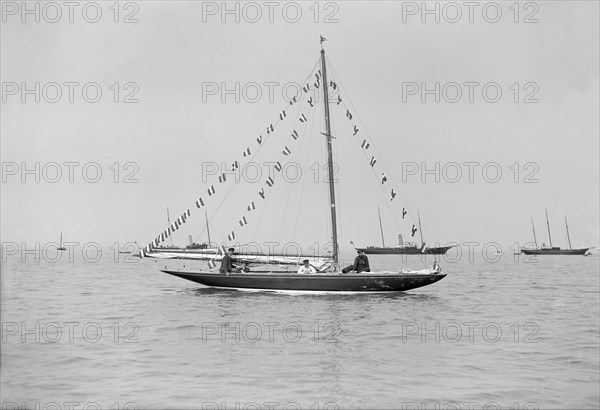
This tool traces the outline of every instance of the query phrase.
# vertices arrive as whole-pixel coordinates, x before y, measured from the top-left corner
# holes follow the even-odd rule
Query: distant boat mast
[[[171,226],[169,211],[168,207],[165,209],[167,210],[168,226]],[[173,246],[172,235],[171,237],[170,235],[170,240],[172,248]]]
[[[423,245],[424,244],[422,231],[420,217],[419,210],[417,210],[418,218],[419,231],[420,235],[421,245]]]
[[[549,222],[548,218],[547,209],[545,209],[546,220],[547,224],[548,234],[549,237],[550,247],[552,247],[552,242],[550,230]]]
[[[533,233],[535,246],[536,248],[538,247],[536,235],[535,230],[533,219],[532,217],[531,220],[531,221]]]
[[[383,247],[385,247],[385,243],[383,231],[381,217],[380,211],[380,207],[378,205],[378,212],[380,228],[382,240]]]
[[[210,236],[209,225],[207,216],[207,212],[205,208],[205,214],[206,226],[208,237],[208,244],[210,248],[211,241]]]
[[[569,245],[569,249],[572,249],[570,238],[568,226],[566,214],[565,216],[565,224],[567,236]]]

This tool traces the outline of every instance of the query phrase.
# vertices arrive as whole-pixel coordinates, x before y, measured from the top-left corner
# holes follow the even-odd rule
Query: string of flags
[[[140,252],[140,256],[144,256],[144,252],[149,252],[167,239],[171,235],[187,222],[187,218],[192,214],[188,208],[183,214],[179,217],[165,230]],[[333,91],[332,100],[337,93],[336,105],[340,105],[343,101],[340,93],[336,91],[338,87],[334,80],[330,80],[329,85]],[[312,85],[315,89],[320,88],[321,82],[321,70],[318,70],[315,74],[315,81]],[[198,197],[195,201],[195,204],[198,209],[204,207],[206,203],[202,197]],[[270,176],[264,181],[268,188],[272,188],[275,183],[275,178]],[[248,226],[248,220],[244,214],[238,221],[240,227]],[[348,120],[352,121],[354,117],[350,110],[343,104]],[[275,126],[272,122],[266,129],[266,134],[271,134],[275,132]],[[211,197],[215,195],[216,191],[213,184],[207,190],[208,196]],[[232,172],[240,168],[240,162],[236,160],[231,164]],[[284,121],[288,116],[285,109],[279,113],[279,120]],[[226,174],[224,173],[218,176],[219,183],[222,184],[227,182]],[[362,149],[369,150],[370,143],[364,138],[361,145]],[[284,146],[282,153],[285,156],[291,155],[292,151],[288,146]],[[266,199],[265,189],[266,188],[262,187],[258,192],[259,198]],[[247,147],[243,152],[243,157],[251,157],[251,147]],[[246,208],[247,212],[256,210],[255,202],[251,202]],[[294,129],[290,135],[294,141],[299,139],[299,133]],[[301,112],[298,120],[302,123],[308,122],[306,115]],[[312,95],[306,101],[311,108],[314,108],[315,102]],[[235,238],[235,231],[232,231],[226,236],[231,243]],[[307,83],[302,89],[303,93],[308,93],[311,89],[311,84]],[[385,184],[389,180],[383,172],[381,175],[381,185]],[[370,166],[375,168],[377,160],[373,154],[370,161]],[[278,161],[274,167],[276,172],[281,172],[282,168],[281,163]],[[264,136],[260,135],[256,139],[258,146],[262,146]],[[289,100],[290,106],[298,102],[298,95]],[[359,132],[357,125],[353,124],[353,136],[356,136]],[[393,201],[397,194],[392,188],[390,195]],[[413,237],[417,231],[414,223],[411,231]],[[402,218],[404,219],[407,212],[404,207],[402,210]],[[215,266],[214,259],[208,262],[211,268]]]
[[[344,103],[343,106],[346,111],[345,115],[348,120],[352,122],[354,117],[348,106],[347,108]],[[366,151],[369,150],[370,143],[367,139],[363,139],[360,147]],[[377,160],[373,154],[369,162],[369,163],[372,168],[375,168]],[[397,194],[395,190],[391,188],[390,195],[390,201],[392,201],[396,198]],[[360,131],[356,124],[352,124],[353,126],[353,136],[356,136]],[[382,173],[381,182],[382,185],[386,183],[388,179],[384,172]],[[337,84],[332,80],[329,84],[333,90],[337,90]],[[341,96],[338,92],[336,106],[343,102]],[[403,207],[402,212],[402,219],[404,219],[407,213],[406,208]],[[413,224],[413,228],[411,230],[413,237],[416,231],[416,228]]]

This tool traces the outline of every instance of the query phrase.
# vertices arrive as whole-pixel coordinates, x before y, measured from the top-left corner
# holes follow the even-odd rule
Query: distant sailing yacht
[[[312,87],[307,83],[302,89],[305,94],[311,89],[322,91],[323,99],[325,132],[321,133],[326,144],[329,194],[329,203],[327,208],[331,215],[331,253],[323,256],[315,255],[288,255],[284,254],[240,252],[231,257],[235,264],[252,264],[252,271],[242,270],[222,273],[214,270],[217,262],[222,260],[224,252],[220,250],[209,254],[201,250],[173,251],[157,246],[182,225],[191,214],[189,208],[172,225],[145,248],[140,251],[140,256],[167,259],[176,258],[185,259],[208,260],[208,269],[203,268],[186,271],[161,269],[165,273],[211,287],[245,290],[328,292],[401,292],[433,284],[446,276],[437,262],[431,268],[419,270],[399,269],[391,271],[366,272],[342,274],[340,269],[335,190],[334,181],[333,137],[331,132],[330,115],[330,86],[333,94],[337,88],[336,83],[328,81],[325,53],[322,44],[325,39],[321,36],[320,69],[314,74],[316,81]],[[301,274],[297,272],[297,267],[302,264],[303,259],[309,259],[317,274]],[[291,145],[299,136],[295,129],[288,138]],[[273,186],[274,181],[270,176],[265,182],[267,190]],[[302,113],[297,118],[300,123],[306,123],[309,119]],[[240,228],[245,226],[248,222],[245,215],[239,221]],[[199,209],[205,205],[203,198],[198,198],[196,205]],[[228,235],[228,242],[235,240],[235,232],[231,231]],[[267,142],[260,135],[256,140],[259,146]],[[292,152],[286,145],[281,154],[287,156]],[[213,185],[207,191],[209,197],[216,193]],[[248,213],[256,208],[253,201],[247,208]],[[365,139],[360,149],[367,150],[369,145]],[[276,162],[275,171],[280,172],[282,167],[280,162]],[[257,194],[265,199],[265,186]],[[288,116],[283,110],[279,116],[281,121]],[[272,123],[267,129],[268,134],[275,131]],[[250,148],[246,148],[242,158],[250,155]],[[336,106],[342,102],[341,96],[337,94]],[[312,97],[306,101],[312,107],[315,101]],[[299,102],[295,96],[290,102],[290,106]],[[370,163],[371,168],[375,167],[376,160],[372,157]],[[353,119],[350,111],[346,109],[346,118]],[[354,124],[354,136],[360,130]],[[239,166],[239,161],[234,161],[232,168]],[[293,266],[291,271],[286,266]],[[395,194],[392,188],[392,199]]]
[[[535,232],[535,228],[533,222],[533,217],[531,220],[533,233],[534,237],[535,249],[527,248],[522,248],[521,252],[527,255],[581,255],[585,256],[591,248],[586,248],[572,249],[569,233],[567,219],[565,214],[565,226],[569,245],[569,249],[562,249],[559,247],[554,247],[552,244],[549,222],[548,217],[547,210],[545,210],[550,246],[548,248],[543,242],[541,247],[538,248],[537,240]]]
[[[63,246],[62,235],[62,231],[61,230],[60,236],[60,240],[59,247],[56,249],[59,251],[65,251],[68,250],[64,247]]]
[[[381,214],[378,206],[379,221],[383,247],[370,246],[363,248],[355,248],[358,250],[362,250],[366,254],[388,254],[407,255],[424,254],[443,255],[454,246],[437,247],[429,248],[423,239],[421,227],[420,215],[417,210],[418,217],[418,221],[421,244],[420,248],[416,243],[404,242],[401,234],[398,235],[399,243],[396,247],[385,247],[385,243],[381,218]]]

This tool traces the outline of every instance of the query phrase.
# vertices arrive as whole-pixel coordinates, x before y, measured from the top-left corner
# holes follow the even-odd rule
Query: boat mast
[[[531,218],[531,221],[533,233],[535,245],[536,249],[538,247],[537,242],[535,230],[534,224],[533,222],[533,218]]]
[[[171,225],[169,211],[168,207],[167,206],[167,210],[168,226],[170,227]],[[173,247],[173,245],[172,236],[168,236],[170,237],[171,246]]]
[[[421,247],[424,244],[422,231],[420,217],[419,211],[417,209],[418,216],[418,220],[419,230],[421,242]]]
[[[383,231],[381,217],[380,211],[380,207],[378,205],[378,209],[379,221],[381,234],[383,247],[385,247],[385,244]]]
[[[545,209],[546,218],[548,231],[549,239],[550,243],[550,247],[552,247],[552,242],[551,238],[549,222],[548,218],[547,209]]]
[[[328,156],[328,165],[329,183],[332,229],[333,255],[335,269],[337,270],[339,249],[338,248],[337,228],[336,219],[336,204],[335,199],[333,162],[332,143],[328,94],[328,88],[326,68],[325,53],[321,40],[321,62],[323,78],[324,115],[325,119],[326,133]]]
[[[565,217],[565,224],[567,236],[569,245],[569,249],[572,249],[569,233],[567,219],[566,214]]]
[[[208,237],[208,244],[210,248],[211,241],[210,236],[209,225],[208,223],[207,212],[205,208],[205,215],[206,225]]]

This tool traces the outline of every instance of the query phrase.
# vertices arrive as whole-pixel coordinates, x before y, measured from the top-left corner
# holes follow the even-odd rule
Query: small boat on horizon
[[[60,239],[59,246],[57,249],[59,251],[66,251],[67,249],[63,246],[63,242],[62,237],[63,232],[61,231],[60,235]]]
[[[571,243],[566,214],[565,217],[565,225],[569,248],[570,249],[562,249],[559,247],[552,246],[552,241],[547,210],[546,208],[545,212],[550,246],[545,246],[544,242],[541,247],[538,247],[533,218],[531,220],[535,246],[535,248],[522,248],[521,253],[528,255],[580,255],[584,256],[588,255],[591,248],[593,247],[573,249]]]

